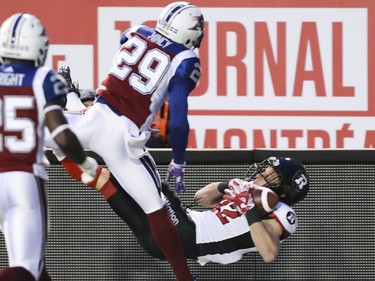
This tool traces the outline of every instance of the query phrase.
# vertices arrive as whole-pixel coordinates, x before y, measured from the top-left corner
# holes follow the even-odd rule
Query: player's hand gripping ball
[[[270,189],[265,187],[254,185],[256,184],[236,178],[230,180],[228,184],[228,189],[226,190],[226,194],[234,198],[235,196],[244,192],[250,192],[252,199],[255,204],[255,207],[257,207],[258,211],[261,216],[266,214],[272,212],[274,208],[279,201],[279,196],[274,192]]]

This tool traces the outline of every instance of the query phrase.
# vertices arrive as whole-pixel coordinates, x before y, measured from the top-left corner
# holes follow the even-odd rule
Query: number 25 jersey
[[[46,102],[53,101],[60,101],[65,99],[67,93],[67,89],[64,83],[59,77],[56,72],[46,67],[36,67],[31,63],[17,63],[13,64],[4,64],[0,66],[0,172],[17,171],[29,172],[46,179],[47,175],[44,169],[45,160],[44,149],[44,128],[45,124],[44,109]]]

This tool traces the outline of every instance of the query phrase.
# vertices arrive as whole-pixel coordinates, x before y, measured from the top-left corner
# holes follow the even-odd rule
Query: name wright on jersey
[[[25,76],[25,74],[15,73],[0,73],[0,86],[22,86],[23,80]]]

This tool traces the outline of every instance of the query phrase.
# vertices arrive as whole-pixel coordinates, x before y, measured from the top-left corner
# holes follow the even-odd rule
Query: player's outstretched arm
[[[62,108],[59,102],[53,101],[52,102],[48,102],[44,108],[45,119],[47,127],[51,133],[51,136],[57,144],[61,150],[68,158],[77,163],[82,172],[82,181],[85,183],[92,181],[95,177],[97,173],[97,167],[98,165],[95,159],[87,156],[86,155],[80,142],[75,134],[70,129],[69,125],[62,112]]]
[[[282,233],[282,229],[280,225],[273,219],[263,220],[261,222],[252,224],[250,227],[250,231],[252,239],[255,245],[257,250],[262,257],[264,262],[268,263],[273,262],[276,258],[278,254],[280,247],[280,242],[279,238]]]
[[[282,234],[283,229],[275,219],[270,219],[262,220],[258,209],[255,204],[254,198],[250,191],[256,187],[250,183],[234,179],[229,182],[229,188],[224,190],[225,193],[224,198],[230,202],[233,202],[239,212],[245,216],[249,226],[251,237],[258,252],[266,263],[273,262],[276,258],[278,254],[280,246],[279,238]]]
[[[211,207],[222,200],[226,189],[234,189],[236,185],[242,184],[244,188],[250,183],[243,181],[239,179],[230,179],[232,180],[221,182],[212,182],[196,192],[194,200],[199,204],[206,207]]]
[[[218,188],[221,183],[219,182],[213,182],[198,190],[195,194],[194,200],[199,204],[205,207],[211,207],[222,200],[223,198],[223,193],[220,192]]]

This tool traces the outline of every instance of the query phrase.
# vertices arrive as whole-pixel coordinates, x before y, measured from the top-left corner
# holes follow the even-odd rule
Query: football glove
[[[239,213],[244,214],[250,210],[251,209],[255,207],[255,203],[253,199],[253,198],[248,190],[244,190],[240,192],[234,191],[236,190],[226,189],[225,192],[226,194],[222,197],[225,199],[230,202],[233,202],[236,208]]]
[[[77,94],[78,97],[80,97],[79,84],[78,82],[72,82],[70,71],[70,67],[68,66],[63,66],[58,70],[58,74],[60,74],[66,80],[68,89],[69,92],[73,92]]]
[[[166,179],[166,181],[170,181],[173,176],[175,179],[175,192],[178,194],[180,194],[185,191],[184,179],[185,163],[183,164],[179,164],[175,163],[173,159],[172,159],[169,165],[167,174]]]
[[[96,160],[94,158],[90,157],[86,157],[86,159],[83,163],[79,165],[79,167],[81,170],[82,171],[81,180],[84,184],[87,184],[93,181],[95,178],[97,174],[98,170],[98,164]]]
[[[248,191],[254,187],[255,185],[254,186],[253,182],[249,182],[236,178],[229,180],[228,187],[229,189],[235,191],[236,193],[240,193],[243,191]]]

